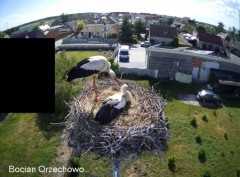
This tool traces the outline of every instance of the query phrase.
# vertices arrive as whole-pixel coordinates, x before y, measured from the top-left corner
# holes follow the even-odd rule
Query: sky
[[[112,0],[92,0],[88,1],[78,0],[0,0],[0,31],[4,30],[32,21],[52,16],[62,15],[62,13],[69,14],[73,13],[96,12],[102,12],[104,13],[117,11],[134,12],[138,13],[142,12],[181,17],[189,17],[198,21],[208,23],[214,25],[218,25],[218,22],[222,22],[225,26],[225,29],[234,26],[239,30],[239,17],[238,10],[240,10],[240,0],[183,0],[185,1],[177,0],[120,0],[116,1]]]

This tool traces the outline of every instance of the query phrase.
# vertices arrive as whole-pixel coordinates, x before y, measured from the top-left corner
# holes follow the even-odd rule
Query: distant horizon
[[[228,30],[232,26],[239,30],[239,17],[238,8],[240,11],[240,2],[237,0],[186,0],[182,2],[171,0],[166,1],[158,0],[139,1],[135,0],[128,1],[124,0],[118,3],[108,0],[92,0],[91,3],[78,1],[79,0],[50,0],[52,1],[44,0],[38,1],[26,0],[22,0],[21,3],[17,0],[4,0],[0,2],[0,31],[2,31],[34,21],[40,20],[45,18],[62,15],[62,13],[66,14],[87,13],[102,13],[119,12],[142,13],[148,13],[182,18],[184,17],[188,17],[197,21],[217,26],[219,21],[225,25],[224,29]]]

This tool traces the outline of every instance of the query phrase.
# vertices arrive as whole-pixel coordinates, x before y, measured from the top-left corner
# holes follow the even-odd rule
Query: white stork
[[[67,72],[68,77],[67,80],[69,82],[73,82],[79,79],[90,76],[93,76],[93,86],[95,94],[95,101],[98,101],[98,94],[96,84],[96,78],[97,74],[105,72],[109,73],[111,79],[115,80],[119,85],[120,83],[120,82],[117,78],[113,70],[110,69],[111,63],[107,61],[107,59],[103,56],[92,56],[81,61],[75,66],[69,70]]]
[[[130,102],[131,100],[131,93],[128,91],[127,90],[128,87],[125,83],[121,88],[121,89],[120,93],[115,94],[109,97],[104,101],[96,115],[94,120],[100,122],[101,125],[107,124],[109,123],[117,117],[123,110],[126,105],[126,102]]]

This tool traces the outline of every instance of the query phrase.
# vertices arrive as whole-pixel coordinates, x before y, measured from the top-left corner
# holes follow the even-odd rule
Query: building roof
[[[27,34],[27,32],[23,32],[21,33],[13,34],[9,37],[12,38],[25,38]]]
[[[234,49],[235,47],[235,49],[240,51],[240,42],[236,41],[235,41],[232,46]]]
[[[50,28],[51,27],[47,24],[43,25],[42,25],[38,27],[40,30],[44,31]]]
[[[151,25],[150,26],[150,36],[153,37],[158,37],[173,38],[176,36],[177,36],[177,29],[174,27],[162,25],[158,25],[155,24]]]
[[[186,27],[186,25],[182,23],[178,22],[173,22],[171,25],[171,27],[174,27],[178,29],[179,30],[180,30],[185,27]]]
[[[47,33],[44,37],[45,38],[52,38],[57,39],[59,36],[59,29],[54,29],[56,30],[52,30]]]
[[[198,33],[197,35],[200,41],[202,41],[213,44],[221,46],[223,46],[223,43],[221,37],[214,35],[212,35],[208,33],[198,30],[197,33]]]
[[[27,37],[30,38],[43,38],[44,37],[44,33],[42,31],[38,30],[34,31],[32,31],[26,34]]]
[[[238,73],[230,71],[215,69],[211,69],[211,72],[215,77],[219,83],[220,84],[227,85],[236,86],[240,86],[240,73]]]
[[[222,40],[225,40],[230,41],[230,38],[228,34],[227,33],[220,32],[220,33],[216,35],[220,37],[221,37]]]

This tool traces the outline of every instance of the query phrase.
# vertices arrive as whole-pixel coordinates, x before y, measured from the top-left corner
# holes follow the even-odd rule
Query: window
[[[169,33],[167,31],[163,31],[165,32],[163,33],[167,35]]]

